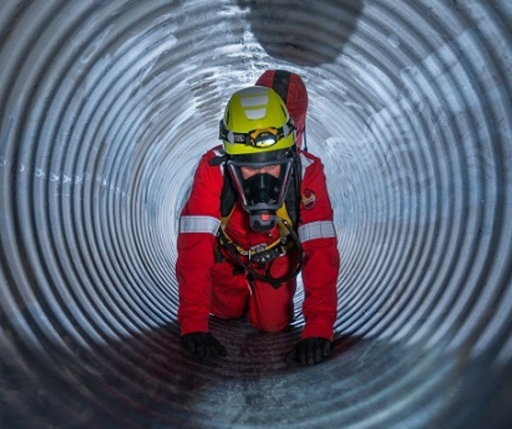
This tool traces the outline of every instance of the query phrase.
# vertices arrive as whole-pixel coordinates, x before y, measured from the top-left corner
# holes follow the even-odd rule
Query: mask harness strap
[[[236,262],[254,278],[267,282],[276,289],[280,287],[282,283],[289,281],[296,277],[302,268],[303,262],[303,252],[299,237],[287,220],[279,219],[279,224],[282,224],[286,229],[292,241],[298,250],[299,258],[297,265],[293,271],[281,277],[276,278],[271,275],[270,272],[272,262],[271,260],[265,274],[262,274],[256,271],[248,264],[243,261],[237,248],[233,242],[228,238],[222,228],[219,228],[219,235],[218,235],[220,244],[225,247]]]

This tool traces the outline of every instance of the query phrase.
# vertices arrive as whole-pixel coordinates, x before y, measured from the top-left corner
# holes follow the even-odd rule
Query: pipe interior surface
[[[507,0],[325,0],[297,2],[290,0],[17,1],[5,0],[0,7],[0,365],[0,428],[405,428],[512,428],[512,3]],[[218,143],[218,123],[230,94],[253,83],[268,68],[289,70],[301,74],[309,90],[308,149],[323,159],[333,205],[342,265],[337,285],[339,304],[333,353],[324,363],[306,368],[284,363],[284,355],[301,336],[301,283],[295,302],[295,319],[288,331],[270,335],[254,331],[245,320],[212,323],[211,330],[227,348],[227,358],[201,365],[182,350],[177,322],[176,242],[179,214],[190,189],[193,172],[201,154]]]

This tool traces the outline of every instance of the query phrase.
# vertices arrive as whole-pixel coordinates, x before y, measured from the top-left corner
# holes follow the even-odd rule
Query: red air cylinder
[[[288,109],[290,115],[293,119],[297,128],[296,139],[296,143],[299,148],[302,148],[305,130],[305,125],[308,103],[308,94],[304,83],[302,79],[299,75],[292,72],[281,70],[267,70],[257,80],[256,85],[269,87],[275,90],[281,97],[284,101]]]

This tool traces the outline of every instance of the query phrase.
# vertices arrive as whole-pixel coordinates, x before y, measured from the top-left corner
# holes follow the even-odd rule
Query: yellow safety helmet
[[[294,124],[282,99],[273,89],[261,86],[254,86],[240,90],[233,94],[226,106],[224,117],[220,122],[219,138],[223,140],[224,150],[229,155],[250,155],[283,150],[293,147],[295,143]]]

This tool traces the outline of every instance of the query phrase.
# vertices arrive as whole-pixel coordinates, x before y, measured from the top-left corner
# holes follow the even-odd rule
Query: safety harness
[[[300,189],[302,175],[300,157],[294,150],[293,154],[294,166],[284,203],[277,211],[278,225],[280,236],[277,240],[267,245],[262,244],[247,249],[243,248],[228,236],[226,232],[226,227],[234,210],[238,195],[229,172],[224,168],[224,180],[221,195],[221,225],[217,234],[218,244],[227,250],[238,266],[247,272],[249,280],[258,279],[267,282],[277,289],[284,283],[296,277],[302,268],[303,262],[303,250],[296,229],[299,219]],[[294,269],[280,277],[273,277],[270,272],[274,260],[287,254],[294,246],[298,253],[298,261]],[[221,153],[210,161],[210,165],[225,167],[225,163],[228,158],[226,154]],[[254,269],[264,270],[264,274]],[[247,257],[247,262],[241,257]]]

